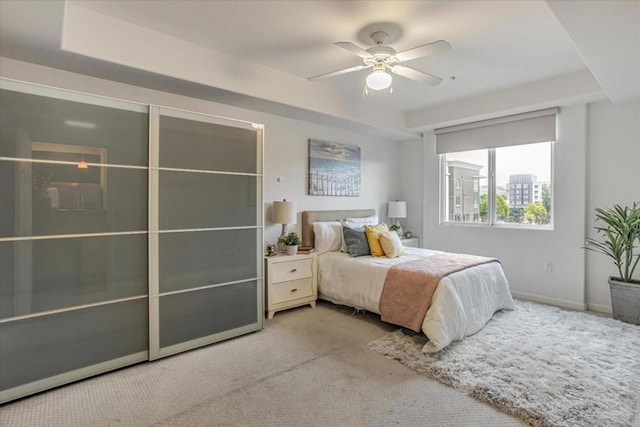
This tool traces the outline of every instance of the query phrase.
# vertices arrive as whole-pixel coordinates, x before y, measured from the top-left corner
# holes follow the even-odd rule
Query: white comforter
[[[427,313],[422,325],[422,330],[429,339],[422,351],[426,353],[437,352],[456,340],[460,340],[480,330],[498,309],[513,309],[514,305],[502,267],[498,262],[492,262],[463,270],[441,279],[433,297],[432,304]],[[433,255],[442,252],[415,248],[405,248],[406,255],[395,259],[367,256],[354,258],[342,252],[327,252],[318,256],[318,287],[319,297],[336,303],[370,311],[379,314],[379,303],[388,269],[395,264]]]

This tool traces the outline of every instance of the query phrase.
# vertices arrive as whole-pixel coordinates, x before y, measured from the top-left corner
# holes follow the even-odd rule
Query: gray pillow
[[[370,255],[370,250],[367,237],[365,231],[364,226],[354,228],[343,225],[342,229],[347,253],[352,257],[354,257]]]

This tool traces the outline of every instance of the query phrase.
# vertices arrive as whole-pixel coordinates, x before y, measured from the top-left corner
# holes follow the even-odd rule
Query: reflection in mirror
[[[67,163],[34,163],[32,171],[32,183],[34,192],[47,200],[50,208],[56,210],[69,210],[106,209],[106,172],[105,168],[93,166],[92,164],[102,164],[106,162],[107,148],[37,142],[32,142],[32,159],[52,162],[72,162],[78,165],[71,169]]]

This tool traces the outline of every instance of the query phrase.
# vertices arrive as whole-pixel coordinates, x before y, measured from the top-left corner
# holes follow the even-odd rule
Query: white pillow
[[[347,221],[358,224],[363,226],[366,225],[376,225],[379,223],[379,219],[377,215],[373,215],[375,216],[366,217],[352,218],[346,218],[346,222]]]
[[[379,240],[384,253],[387,258],[394,258],[405,255],[402,243],[399,238],[398,234],[394,231],[389,231],[387,232],[383,232],[379,234]]]
[[[351,228],[357,228],[362,227],[366,225],[375,225],[379,224],[379,220],[377,215],[368,217],[348,218],[342,222],[343,224]],[[343,235],[341,239],[341,243],[340,252],[348,252]]]
[[[340,250],[342,241],[342,229],[340,221],[329,221],[327,222],[313,222],[313,228],[315,239],[314,245],[316,250],[321,253]]]

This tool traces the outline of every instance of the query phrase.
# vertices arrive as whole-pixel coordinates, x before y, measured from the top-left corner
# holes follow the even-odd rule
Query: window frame
[[[495,180],[496,164],[496,148],[486,148],[488,157],[487,191],[488,199],[488,219],[486,223],[480,222],[465,222],[451,221],[447,220],[447,214],[446,210],[447,202],[447,187],[448,181],[446,159],[447,153],[438,154],[439,170],[439,226],[470,227],[489,227],[524,230],[530,230],[551,231],[555,229],[555,178],[554,174],[555,141],[546,141],[550,146],[550,181],[549,185],[551,194],[550,207],[550,220],[549,224],[540,225],[500,223],[496,223],[496,184]],[[528,144],[517,144],[520,145],[530,145]]]

